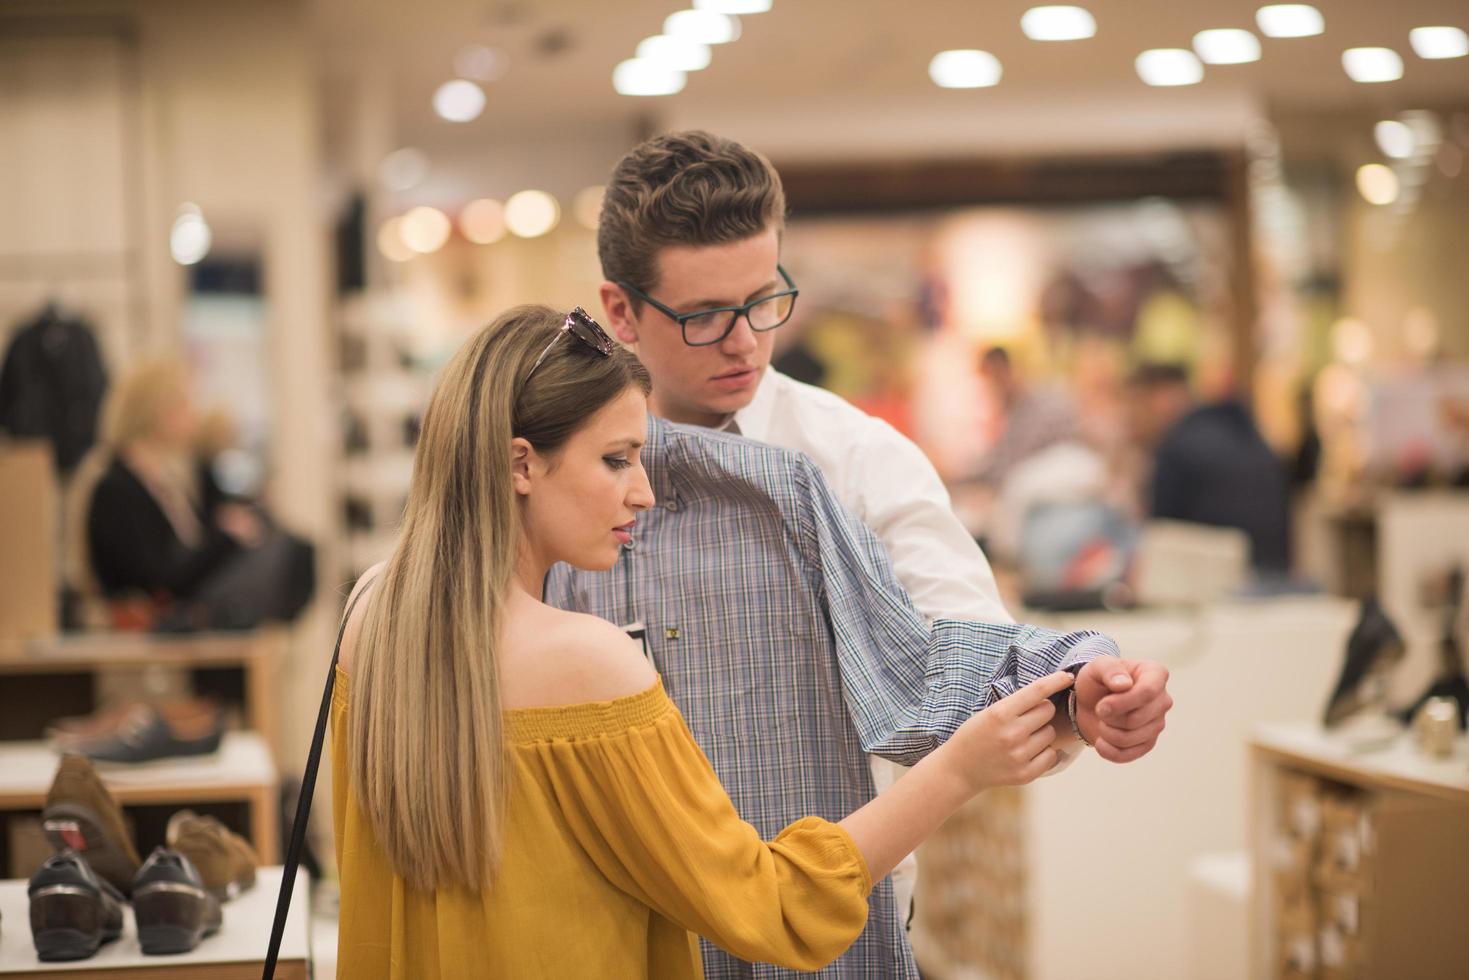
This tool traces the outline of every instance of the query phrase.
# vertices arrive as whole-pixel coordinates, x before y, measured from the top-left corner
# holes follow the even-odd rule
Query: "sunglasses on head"
[[[605,330],[580,307],[575,307],[566,317],[562,326],[536,359],[531,370],[526,377],[527,381],[545,360],[562,336],[569,333],[588,347],[605,357],[611,356],[615,348],[615,343]]]

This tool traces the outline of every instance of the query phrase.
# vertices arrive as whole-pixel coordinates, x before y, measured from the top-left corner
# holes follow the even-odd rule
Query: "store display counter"
[[[254,732],[226,732],[218,752],[207,756],[174,759],[134,766],[111,766],[99,769],[109,790],[124,808],[135,806],[174,806],[180,808],[209,803],[242,803],[248,807],[248,835],[262,861],[274,862],[279,854],[277,812],[278,774],[266,740]],[[61,757],[44,742],[0,742],[0,811],[39,811],[43,806]]]
[[[140,950],[130,909],[124,915],[124,934],[89,959],[64,963],[41,963],[37,958],[28,927],[27,883],[22,880],[0,881],[0,977],[63,977],[69,980],[253,980],[259,978],[270,934],[283,869],[278,866],[260,868],[256,886],[224,906],[224,927],[189,953],[166,956],[144,956]],[[309,884],[305,872],[298,872],[276,972],[280,980],[305,980],[310,975]]]
[[[1469,977],[1469,935],[1463,914],[1469,907],[1469,739],[1460,736],[1449,759],[1422,755],[1407,732],[1384,746],[1365,751],[1311,723],[1259,725],[1251,738],[1250,838],[1254,886],[1250,922],[1250,976],[1257,978],[1338,978]]]

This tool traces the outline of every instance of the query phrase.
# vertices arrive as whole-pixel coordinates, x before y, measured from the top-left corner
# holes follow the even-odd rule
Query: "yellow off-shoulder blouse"
[[[341,888],[338,976],[344,980],[458,980],[462,978],[699,978],[702,971],[696,933],[742,958],[811,971],[835,958],[856,939],[866,922],[871,876],[851,836],[833,822],[803,817],[767,843],[740,817],[661,683],[634,695],[610,701],[506,711],[506,736],[513,767],[501,873],[490,887],[477,894],[461,888],[413,891],[394,872],[354,792],[347,762],[348,674],[338,669],[332,718],[334,822]]]

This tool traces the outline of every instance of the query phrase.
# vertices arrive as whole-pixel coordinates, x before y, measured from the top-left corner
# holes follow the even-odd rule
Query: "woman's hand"
[[[1050,724],[1057,711],[1048,698],[1072,685],[1073,678],[1070,673],[1062,671],[1043,677],[979,712],[958,729],[942,749],[947,767],[966,784],[971,795],[984,789],[1000,786],[1026,784],[1041,776],[1056,764],[1058,757],[1054,746],[1055,732]]]

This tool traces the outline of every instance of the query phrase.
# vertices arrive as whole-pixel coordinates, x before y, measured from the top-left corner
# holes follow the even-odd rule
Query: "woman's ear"
[[[529,495],[532,488],[532,476],[536,454],[534,449],[526,439],[517,437],[511,440],[511,460],[512,484],[516,494]]]

